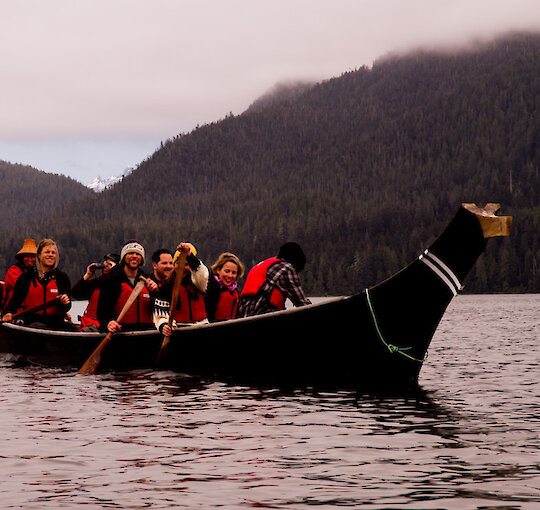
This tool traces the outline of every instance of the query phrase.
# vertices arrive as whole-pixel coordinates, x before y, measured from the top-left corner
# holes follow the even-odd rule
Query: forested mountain
[[[25,165],[9,163],[0,159],[0,226],[1,238],[0,245],[2,249],[0,253],[0,278],[4,276],[5,265],[13,262],[13,249],[17,247],[15,252],[19,250],[22,245],[20,231],[21,225],[31,219],[39,217],[47,224],[55,210],[67,203],[92,195],[92,192],[80,183],[66,176],[47,173]]]
[[[74,200],[91,195],[90,191],[84,186],[72,178],[61,175],[47,173],[25,165],[9,163],[0,159],[0,208],[1,214],[0,229],[8,228],[32,217],[37,214],[48,214],[56,208]],[[38,203],[44,204],[42,211],[38,212]]]
[[[523,34],[509,36],[472,49],[450,52],[423,51],[383,57],[370,68],[364,67],[267,103],[171,139],[116,186],[102,193],[64,205],[60,210],[0,241],[0,254],[11,257],[24,235],[55,237],[62,247],[62,265],[74,279],[81,274],[88,262],[111,250],[119,250],[125,240],[138,237],[150,253],[161,246],[173,248],[179,240],[193,241],[208,266],[221,251],[235,251],[248,266],[276,252],[282,242],[293,239],[303,244],[309,260],[302,278],[310,294],[347,294],[380,281],[416,257],[440,232],[462,202],[502,202],[502,213],[515,216],[511,238],[493,241],[466,282],[467,292],[536,291],[540,286],[537,263],[540,259],[540,149],[540,34]]]

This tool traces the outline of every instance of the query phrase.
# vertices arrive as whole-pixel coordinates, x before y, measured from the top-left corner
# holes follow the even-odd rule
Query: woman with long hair
[[[17,280],[12,297],[6,307],[6,313],[3,318],[4,321],[11,321],[14,314],[21,314],[19,320],[25,325],[32,327],[51,329],[73,329],[65,321],[66,315],[71,306],[71,286],[69,278],[66,273],[58,270],[59,255],[56,243],[51,239],[43,239],[37,247],[36,262],[32,269],[22,274]],[[35,309],[36,307],[40,309],[24,314],[25,310]]]

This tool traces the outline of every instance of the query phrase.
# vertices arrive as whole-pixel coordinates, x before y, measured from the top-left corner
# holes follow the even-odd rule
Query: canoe
[[[188,326],[177,330],[172,335],[160,368],[210,379],[257,386],[336,388],[363,390],[398,390],[416,385],[434,333],[448,305],[461,289],[465,278],[484,249],[488,238],[509,235],[512,217],[496,216],[499,204],[488,204],[483,208],[470,204],[462,204],[457,213],[439,238],[413,262],[386,280],[355,295],[273,313],[212,324]],[[0,352],[7,353],[20,361],[77,370],[105,336],[100,333],[66,332],[34,329],[6,323],[0,325]],[[154,369],[162,338],[157,331],[116,333],[103,355],[99,371],[127,371],[135,369]]]

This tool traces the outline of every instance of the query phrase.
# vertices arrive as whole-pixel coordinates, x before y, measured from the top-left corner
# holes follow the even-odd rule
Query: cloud
[[[420,45],[444,45],[461,43],[514,29],[540,29],[540,3],[536,0],[462,0],[444,1],[422,0],[199,0],[114,0],[23,0],[3,3],[0,21],[0,113],[0,139],[5,141],[70,138],[164,139],[190,130],[196,125],[220,119],[230,112],[240,113],[278,81],[322,80],[365,65],[387,52]]]

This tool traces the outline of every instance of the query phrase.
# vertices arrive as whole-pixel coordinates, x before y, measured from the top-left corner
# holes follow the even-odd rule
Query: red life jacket
[[[0,309],[1,311],[6,303],[4,302],[5,294],[5,282],[1,281],[0,284]]]
[[[100,289],[96,288],[92,293],[89,300],[87,307],[83,316],[81,316],[81,327],[86,327],[90,325],[96,325],[99,329],[99,323],[97,319],[97,306],[99,298]]]
[[[144,285],[136,300],[127,311],[120,324],[152,324],[151,305],[151,300],[149,292],[147,288]],[[118,316],[134,289],[127,283],[122,281],[120,295],[115,304],[114,311],[116,316]]]
[[[89,316],[85,315],[84,315],[80,317],[80,329],[82,329],[92,325],[96,326],[98,329],[100,326],[99,320],[98,322],[97,319],[90,318]]]
[[[282,261],[278,258],[272,257],[261,262],[251,269],[248,274],[242,291],[241,296],[256,296],[266,281],[268,269],[273,265]],[[285,309],[286,296],[278,289],[274,288],[270,295],[270,303],[279,310]]]
[[[13,294],[14,289],[16,282],[18,278],[24,271],[16,264],[11,266],[8,270],[4,279],[5,291],[5,299],[4,303],[6,306]]]
[[[59,297],[59,290],[55,279],[50,279],[45,286],[33,280],[31,282],[27,294],[21,305],[21,310],[26,310],[33,307],[41,305],[49,301]],[[57,305],[55,305],[45,310],[41,310],[34,313],[37,315],[63,315],[64,313],[62,309]]]
[[[180,285],[177,305],[176,309],[173,313],[173,319],[178,323],[193,323],[201,321],[207,318],[203,294],[198,291],[190,282],[187,289],[185,285]]]
[[[217,306],[215,313],[215,320],[227,320],[232,319],[236,317],[236,313],[238,298],[238,294],[237,290],[230,291],[225,288],[221,290]]]

